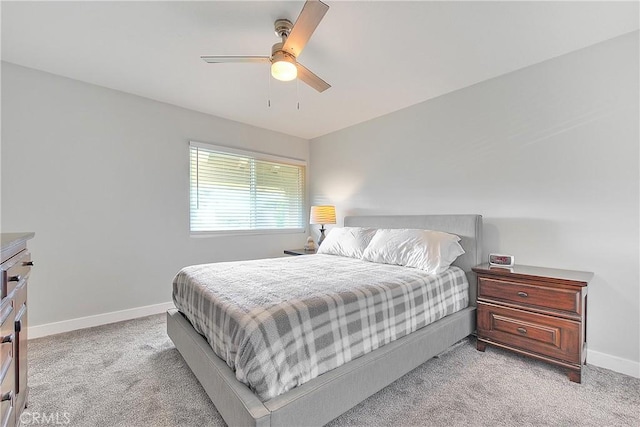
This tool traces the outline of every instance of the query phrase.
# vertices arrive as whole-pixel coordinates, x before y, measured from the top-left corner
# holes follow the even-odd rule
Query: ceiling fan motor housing
[[[283,39],[283,41],[288,37],[290,33],[293,26],[292,22],[287,19],[277,19],[274,24],[275,30],[275,34]]]
[[[280,60],[290,61],[293,60],[294,64],[296,60],[295,56],[283,50],[283,44],[284,43],[280,42],[273,45],[272,48],[271,58],[272,62]]]
[[[281,61],[288,62],[296,65],[296,57],[292,54],[283,50],[284,44],[293,26],[292,22],[287,19],[277,19],[274,24],[275,32],[277,36],[282,38],[281,42],[276,43],[272,46],[271,59],[272,64]]]

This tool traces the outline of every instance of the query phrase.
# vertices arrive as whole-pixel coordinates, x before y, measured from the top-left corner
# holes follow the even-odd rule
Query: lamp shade
[[[331,205],[323,205],[319,206],[312,206],[310,216],[310,224],[335,224],[336,220],[335,207]]]

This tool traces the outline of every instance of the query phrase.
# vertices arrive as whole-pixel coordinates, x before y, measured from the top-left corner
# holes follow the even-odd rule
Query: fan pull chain
[[[270,109],[271,105],[271,101],[270,97],[271,93],[271,73],[269,69],[268,80],[268,106]]]
[[[296,78],[296,83],[297,101],[297,109],[300,110],[300,105],[299,88],[299,80],[300,79]]]

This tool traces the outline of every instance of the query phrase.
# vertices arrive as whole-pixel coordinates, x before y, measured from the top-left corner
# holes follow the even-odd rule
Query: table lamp
[[[325,238],[325,231],[324,224],[335,224],[336,220],[335,207],[331,205],[322,205],[320,206],[312,206],[310,216],[310,224],[321,224],[320,232],[320,236],[318,242],[319,247]]]

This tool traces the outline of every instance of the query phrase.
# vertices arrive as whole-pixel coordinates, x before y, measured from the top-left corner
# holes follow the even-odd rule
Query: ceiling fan
[[[297,61],[298,57],[329,8],[326,4],[318,0],[307,0],[294,25],[288,19],[279,19],[274,22],[276,35],[283,40],[273,45],[271,56],[200,56],[204,61],[210,63],[271,63],[271,73],[274,78],[283,81],[290,81],[295,79],[296,77],[319,92],[323,92],[331,86]]]

